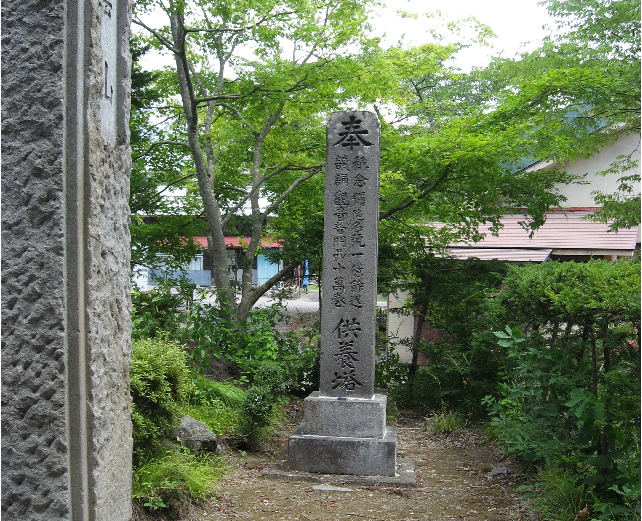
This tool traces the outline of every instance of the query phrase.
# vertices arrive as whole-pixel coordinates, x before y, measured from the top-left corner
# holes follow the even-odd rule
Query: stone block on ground
[[[324,436],[302,434],[299,428],[289,439],[289,450],[288,465],[291,470],[329,474],[368,475],[395,476],[397,465],[396,459],[397,429],[393,427],[388,427],[383,438],[367,438]]]
[[[207,426],[186,414],[181,420],[180,425],[176,427],[173,434],[180,440],[180,444],[195,452],[201,451],[206,452],[216,453],[220,451],[220,447],[216,436]]]

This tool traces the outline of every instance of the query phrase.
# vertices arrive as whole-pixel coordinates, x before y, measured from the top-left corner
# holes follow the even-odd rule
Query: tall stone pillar
[[[118,521],[131,519],[131,435],[129,377],[131,349],[130,332],[128,199],[130,160],[128,124],[130,59],[129,51],[130,7],[127,0],[5,0],[2,4],[2,493],[1,516],[3,520],[67,520]]]
[[[372,112],[336,112],[328,119],[327,132],[322,299],[320,372],[320,390],[307,397],[304,402],[304,421],[289,441],[288,465],[292,470],[336,474],[396,476],[396,428],[386,426],[386,395],[374,393],[375,366],[376,302],[380,145],[378,120]]]

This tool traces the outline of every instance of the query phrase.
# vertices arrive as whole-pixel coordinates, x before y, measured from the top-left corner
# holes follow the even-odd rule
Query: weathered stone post
[[[130,333],[128,198],[130,161],[128,122],[130,87],[130,6],[128,0],[5,0],[2,5],[2,496],[1,514],[2,520],[63,520],[122,521],[131,519],[131,401],[129,393]]]
[[[376,313],[377,243],[380,150],[378,122],[374,114],[366,112],[338,112],[330,117],[327,127],[324,245],[322,292],[320,391],[312,393],[304,402],[304,422],[289,440],[288,466],[295,470],[323,473],[394,476],[396,471],[396,429],[386,426],[386,396],[374,392]]]

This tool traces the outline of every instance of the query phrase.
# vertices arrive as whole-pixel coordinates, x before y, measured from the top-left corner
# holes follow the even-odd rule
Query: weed
[[[134,469],[132,485],[133,498],[151,510],[169,507],[172,502],[176,502],[182,499],[199,500],[204,499],[213,494],[216,480],[225,474],[225,467],[219,457],[211,454],[195,454],[177,448],[173,448],[160,457],[150,459],[140,466]]]
[[[447,411],[443,408],[440,412],[426,419],[426,427],[429,432],[434,435],[449,435],[454,433],[463,427],[466,422],[464,417],[459,413],[455,411]]]

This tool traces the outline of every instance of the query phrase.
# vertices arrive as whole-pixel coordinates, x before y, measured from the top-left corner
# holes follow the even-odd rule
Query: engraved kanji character
[[[351,245],[361,247],[365,247],[364,238],[363,234],[359,233],[355,233],[350,236]]]
[[[366,182],[369,179],[367,178],[361,174],[357,174],[354,179],[354,186],[362,187],[365,186]]]
[[[357,192],[353,194],[353,204],[361,206],[365,206],[365,192]]]
[[[362,277],[363,275],[364,269],[363,265],[359,262],[351,264],[351,271],[353,276],[356,277]]]
[[[345,294],[340,292],[335,292],[332,296],[331,302],[336,306],[334,307],[343,307],[346,303],[346,301]]]
[[[338,259],[336,265],[331,268],[335,271],[340,270],[345,270],[346,268],[346,266],[340,263],[342,262],[338,261]]]
[[[335,209],[334,215],[336,216],[339,221],[343,221],[348,213],[343,206],[337,206]]]
[[[357,156],[359,157],[354,158],[352,162],[352,168],[355,170],[364,170],[368,168],[366,158],[361,156]]]
[[[335,157],[334,164],[335,168],[338,170],[343,170],[341,169],[349,170],[349,164],[348,157],[344,155],[343,156],[339,156]]]
[[[332,287],[333,291],[344,291],[345,289],[345,280],[343,276],[338,276],[334,278],[334,283]]]
[[[351,202],[346,191],[337,191],[334,196],[334,205],[348,206],[352,203]]]
[[[348,183],[348,176],[347,172],[340,172],[342,171],[335,173],[335,181],[334,181],[336,186],[346,185],[347,187]]]
[[[364,284],[362,279],[354,279],[350,281],[350,286],[352,290],[352,291],[359,292],[363,290]]]
[[[342,138],[331,146],[335,146],[340,144],[344,147],[350,147],[351,152],[355,146],[359,146],[361,144],[365,146],[370,146],[374,145],[363,138],[363,136],[368,135],[369,131],[361,128],[361,119],[357,119],[354,115],[351,115],[349,121],[342,121],[341,123],[344,127],[344,131],[337,134]]]
[[[351,295],[349,301],[349,305],[350,305],[357,308],[362,308],[363,306],[361,299],[361,295],[357,294],[353,294],[355,295]]]
[[[337,331],[339,339],[347,337],[351,335],[356,338],[358,337],[358,333],[361,332],[360,322],[355,318],[349,319],[345,319],[341,318],[339,322],[333,331]]]
[[[335,372],[335,379],[332,380],[333,385],[332,389],[336,389],[338,387],[343,387],[347,390],[354,390],[356,386],[363,386],[356,378],[355,370],[353,369],[348,370],[344,370],[340,372]]]
[[[355,367],[354,362],[358,362],[358,357],[357,359],[358,352],[353,349],[354,345],[354,339],[349,341],[341,341],[339,345],[339,352],[334,354],[334,357],[341,362],[341,367],[342,369],[346,367],[353,368]]]

